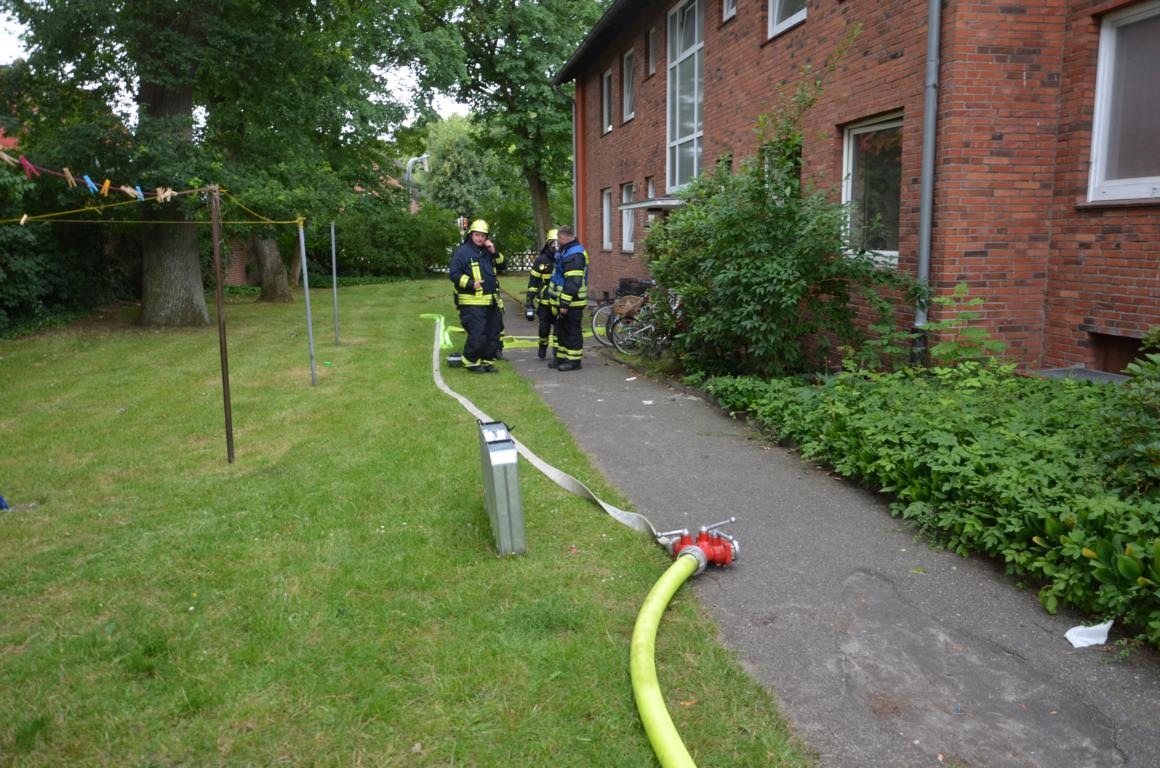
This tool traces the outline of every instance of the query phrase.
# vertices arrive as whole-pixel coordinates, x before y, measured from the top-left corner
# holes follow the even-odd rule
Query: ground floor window
[[[601,213],[602,247],[603,250],[612,250],[612,188],[606,188],[602,190],[601,197],[602,202]]]
[[[622,242],[621,247],[622,251],[630,252],[634,250],[635,224],[635,210],[629,209],[622,209]],[[631,182],[622,186],[621,202],[624,204],[632,204],[634,196],[634,186]]]
[[[901,139],[902,117],[898,114],[850,125],[845,131],[843,202],[850,206],[850,238],[852,247],[859,251],[874,251],[886,262],[896,266],[898,257],[901,179]]]
[[[1160,144],[1160,100],[1157,96],[1156,74],[1160,69],[1160,2],[1154,0],[1106,16],[1101,23],[1093,126],[1089,200],[1160,198],[1160,154],[1156,149]]]

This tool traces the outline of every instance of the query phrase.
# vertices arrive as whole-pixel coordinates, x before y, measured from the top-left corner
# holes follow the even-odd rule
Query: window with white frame
[[[736,15],[736,0],[722,0],[722,20],[726,21],[732,18]]]
[[[647,67],[647,75],[653,75],[656,71],[656,46],[657,30],[654,26],[647,31],[645,40]]]
[[[602,237],[602,246],[603,250],[612,250],[612,188],[606,188],[601,191],[602,203],[602,217],[601,221]]]
[[[843,201],[850,206],[850,243],[856,251],[874,251],[884,264],[896,265],[898,258],[901,179],[902,175],[901,157],[902,115],[893,115],[852,125],[845,129]]]
[[[703,0],[683,0],[668,15],[668,82],[667,185],[670,190],[684,185],[700,174],[702,145],[703,63]]]
[[[769,0],[768,25],[768,36],[772,37],[793,26],[806,18],[806,0]]]
[[[634,117],[635,110],[634,59],[634,50],[629,50],[622,58],[622,88],[623,92],[622,119],[625,123]]]
[[[612,94],[612,74],[611,70],[607,70],[602,77],[602,100],[601,104],[602,132],[606,133],[612,130],[613,125],[612,108],[613,99]]]
[[[1153,0],[1106,16],[1101,22],[1088,196],[1089,201],[1160,198],[1160,100],[1157,96],[1156,73],[1160,71],[1160,1]]]
[[[634,250],[635,220],[636,211],[629,209],[622,209],[622,237],[621,250],[630,252]],[[634,187],[633,183],[628,183],[621,186],[621,202],[625,205],[631,204],[634,200]]]

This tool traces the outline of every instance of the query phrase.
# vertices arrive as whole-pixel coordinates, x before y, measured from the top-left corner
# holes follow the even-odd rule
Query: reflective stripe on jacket
[[[468,239],[459,246],[453,254],[449,266],[449,277],[455,288],[457,305],[488,305],[498,302],[498,282],[492,255],[485,249],[477,247]],[[473,286],[477,281],[482,285],[478,289]],[[495,257],[501,261],[503,257]]]
[[[549,282],[555,266],[555,253],[546,247],[539,252],[532,265],[529,276],[527,292],[528,301],[538,306],[542,302],[547,300],[547,293]]]
[[[587,286],[588,254],[579,241],[572,241],[558,256],[549,287],[550,303],[558,306],[583,307],[587,305]]]

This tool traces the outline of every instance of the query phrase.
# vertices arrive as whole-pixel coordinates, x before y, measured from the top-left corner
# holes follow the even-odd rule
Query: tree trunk
[[[151,225],[144,228],[142,239],[143,258],[142,301],[139,323],[143,325],[172,326],[194,326],[209,325],[210,319],[206,303],[198,252],[197,233],[195,226],[171,225]]]
[[[144,227],[143,242],[142,306],[139,321],[142,325],[185,326],[209,325],[210,320],[203,286],[196,226],[159,224]],[[141,120],[167,119],[168,137],[175,142],[191,142],[193,105],[192,87],[188,85],[173,87],[142,82],[138,99]],[[173,219],[177,214],[177,205],[170,204],[163,206],[145,206],[146,217],[153,215],[160,219]]]
[[[545,242],[546,234],[552,223],[549,205],[548,186],[538,168],[524,168],[524,174],[528,184],[533,210],[533,220],[537,247]]]
[[[262,238],[255,235],[250,238],[250,250],[256,257],[259,267],[261,291],[258,302],[287,303],[293,302],[293,296],[289,284],[286,266],[280,254],[276,240],[269,238]]]

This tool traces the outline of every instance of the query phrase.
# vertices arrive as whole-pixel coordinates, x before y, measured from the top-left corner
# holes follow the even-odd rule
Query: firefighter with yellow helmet
[[[464,242],[453,252],[449,266],[449,277],[454,286],[456,303],[460,317],[460,323],[467,335],[462,355],[462,364],[471,373],[495,372],[494,360],[498,357],[502,325],[500,296],[496,267],[502,260],[490,238],[488,223],[481,218],[470,223]]]
[[[556,354],[558,363],[555,367],[560,371],[573,371],[581,369],[583,352],[582,314],[587,304],[589,258],[585,248],[576,237],[574,229],[568,225],[560,225],[557,230],[560,251],[556,259],[548,290],[549,300],[556,311],[556,328],[558,339]]]
[[[548,230],[546,242],[532,263],[529,276],[525,309],[527,320],[539,319],[538,334],[538,356],[541,360],[546,357],[556,318],[548,294],[549,282],[554,269],[558,248],[556,228]]]

